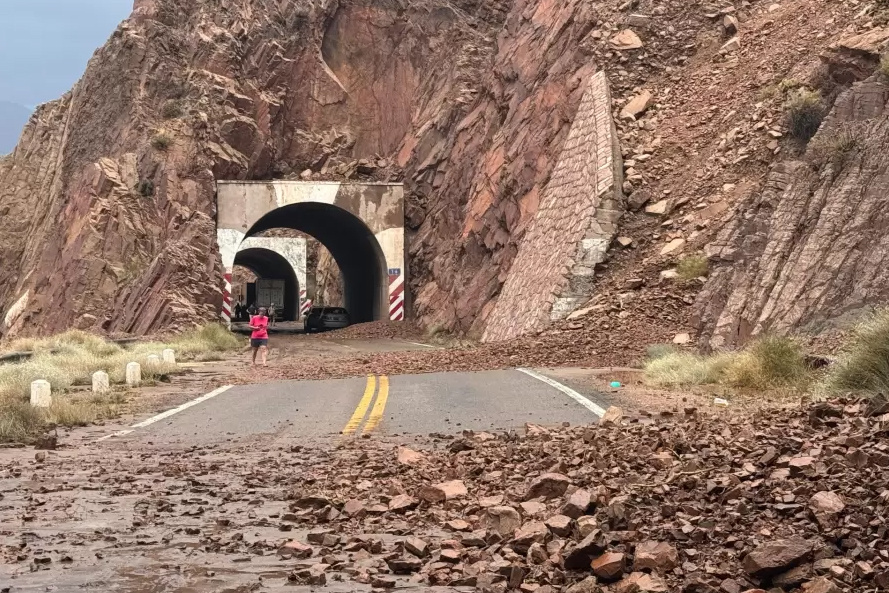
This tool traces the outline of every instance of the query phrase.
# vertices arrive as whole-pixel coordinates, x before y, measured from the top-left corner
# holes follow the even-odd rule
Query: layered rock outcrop
[[[785,333],[797,329],[819,331],[831,324],[881,304],[889,298],[889,247],[886,232],[889,226],[886,196],[889,188],[889,159],[884,148],[889,142],[889,83],[880,73],[843,91],[801,159],[784,161],[773,167],[762,191],[748,196],[708,249],[715,268],[696,305],[698,326],[702,329],[701,345],[709,348],[732,347],[767,332]]]

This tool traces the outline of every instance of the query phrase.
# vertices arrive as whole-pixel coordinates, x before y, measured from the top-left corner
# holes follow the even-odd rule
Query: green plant
[[[872,394],[882,393],[889,396],[889,309],[882,309],[858,324],[853,331],[837,362],[825,381],[825,385],[831,392],[851,391]]]
[[[152,147],[160,151],[164,151],[168,150],[171,145],[173,141],[171,137],[163,132],[157,134],[152,138],[151,143]]]
[[[829,164],[833,165],[834,173],[839,173],[862,146],[863,133],[860,127],[855,125],[848,125],[841,130],[833,134],[820,136],[811,143],[807,153],[812,164],[817,168],[821,168]]]
[[[677,353],[677,349],[672,344],[651,344],[646,349],[646,361],[652,361]]]
[[[137,187],[139,193],[144,197],[152,197],[154,194],[154,185],[153,181],[149,180],[141,180]]]
[[[792,137],[802,142],[807,142],[815,135],[825,116],[825,107],[819,92],[801,88],[792,93],[785,106],[788,128]]]
[[[746,349],[735,356],[725,370],[725,382],[735,387],[761,389],[802,386],[810,380],[810,370],[806,364],[802,348],[795,340],[785,337],[767,336],[756,340]]]
[[[707,275],[708,271],[708,260],[705,255],[696,254],[683,257],[679,262],[676,268],[677,273],[680,278],[686,281],[690,281]]]
[[[181,101],[177,100],[170,100],[165,102],[162,108],[162,115],[164,119],[173,119],[181,117],[184,113],[184,109]]]

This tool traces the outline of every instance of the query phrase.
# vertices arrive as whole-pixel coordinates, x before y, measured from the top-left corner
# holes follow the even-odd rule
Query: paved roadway
[[[292,381],[232,387],[159,420],[149,419],[145,425],[113,437],[114,442],[152,444],[173,447],[201,446],[257,439],[336,437],[370,435],[453,433],[466,429],[491,430],[520,429],[527,422],[547,425],[589,423],[597,421],[596,404],[605,405],[604,397],[594,392],[568,394],[563,386],[547,384],[541,374],[536,377],[517,370],[505,370],[474,373],[444,373],[420,375],[376,376],[320,381]]]

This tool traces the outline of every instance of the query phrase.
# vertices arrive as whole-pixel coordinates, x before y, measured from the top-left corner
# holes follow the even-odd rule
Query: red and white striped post
[[[399,269],[389,269],[389,308],[390,320],[395,321],[403,321],[405,316],[404,300],[404,277]]]
[[[231,293],[232,289],[232,271],[228,269],[224,275],[223,302],[221,316],[224,323],[231,329],[232,307],[232,297]]]
[[[307,298],[307,292],[305,289],[301,289],[300,294],[300,304],[301,302],[300,311],[300,315],[304,316],[312,309],[313,301]]]

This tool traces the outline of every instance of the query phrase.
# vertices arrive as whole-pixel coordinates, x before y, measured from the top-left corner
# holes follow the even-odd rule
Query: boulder
[[[809,502],[809,507],[822,529],[831,529],[837,526],[838,518],[839,514],[845,509],[845,505],[841,496],[833,492],[825,491],[820,491],[812,496]]]
[[[505,506],[496,506],[487,509],[487,515],[488,525],[502,536],[507,536],[511,537],[517,529],[521,528],[522,520],[517,510],[511,507]]]
[[[579,489],[570,495],[569,500],[562,506],[562,514],[574,519],[576,519],[588,513],[591,503],[591,496],[588,490],[583,489]]]
[[[620,114],[621,119],[628,119],[634,121],[647,110],[651,103],[653,96],[651,92],[646,90],[631,98],[624,107]]]
[[[610,43],[613,48],[622,51],[643,48],[643,42],[633,30],[629,29],[623,29],[611,38]]]
[[[540,476],[533,481],[526,494],[525,499],[528,500],[541,497],[548,499],[555,498],[563,496],[571,482],[570,478],[562,474],[556,473],[547,473]]]
[[[762,544],[749,553],[742,561],[743,568],[747,574],[756,579],[763,579],[771,577],[786,571],[810,559],[813,553],[813,545],[808,541],[801,539],[784,539]]]
[[[615,580],[621,577],[625,569],[625,558],[624,554],[615,552],[609,552],[592,559],[591,566],[594,574],[598,577],[605,580]]]
[[[636,546],[633,568],[636,571],[648,570],[661,573],[665,573],[674,569],[679,565],[679,557],[678,552],[675,547],[665,542],[649,541],[645,541]]]
[[[463,482],[458,480],[453,480],[446,482],[422,487],[419,494],[419,499],[432,503],[438,503],[447,501],[466,496],[468,492]]]

